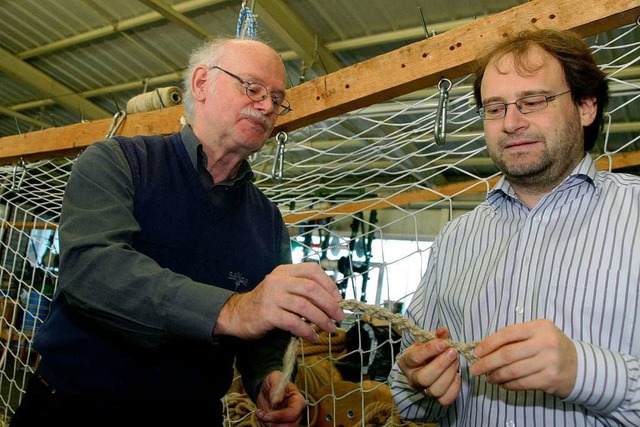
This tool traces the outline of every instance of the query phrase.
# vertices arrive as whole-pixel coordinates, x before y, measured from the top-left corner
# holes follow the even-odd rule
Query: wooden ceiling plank
[[[422,88],[436,85],[441,78],[455,79],[471,73],[476,55],[507,34],[526,28],[551,28],[573,30],[585,37],[616,28],[634,22],[640,13],[640,7],[637,0],[582,0],[580,9],[575,7],[575,0],[557,0],[553,1],[536,0],[484,18],[452,30],[406,46],[305,83],[290,90],[287,94],[294,110],[279,121],[277,130],[291,131],[353,110],[401,96]]]
[[[292,213],[286,213],[282,216],[287,224],[291,224],[343,215],[372,210],[393,208],[436,201],[458,196],[482,193],[486,193],[500,180],[500,175],[495,175],[484,181],[471,180],[438,186],[428,189],[420,189],[407,191],[382,199],[375,198],[354,202],[344,203],[320,210],[303,211]],[[640,152],[622,152],[600,157],[595,163],[598,170],[613,170],[640,165]]]
[[[263,22],[282,40],[319,74],[327,74],[343,68],[343,65],[323,44],[320,37],[314,32],[281,0],[274,0],[267,2],[257,2],[255,6],[256,16]]]
[[[166,18],[156,11],[126,19],[98,28],[81,33],[18,53],[16,56],[21,59],[26,59],[46,55],[59,50],[67,49],[80,44],[96,41],[113,35],[122,32],[133,30],[156,22]],[[194,11],[225,2],[228,0],[191,0],[171,6],[178,12],[183,13]]]
[[[169,5],[160,0],[137,0],[161,15],[169,21],[174,23],[199,38],[213,38],[213,35],[201,26],[178,11]]]
[[[581,0],[581,8],[575,8],[575,0],[534,0],[495,15],[486,17],[447,32],[406,46],[305,83],[288,91],[287,96],[293,106],[292,114],[280,118],[274,133],[280,130],[291,131],[352,110],[407,94],[419,89],[435,85],[443,76],[452,79],[469,74],[475,55],[505,34],[527,27],[550,28],[575,30],[585,37],[613,29],[634,22],[640,14],[640,7],[637,0]],[[33,156],[41,157],[46,154],[45,140],[60,141],[56,148],[74,151],[103,138],[111,119],[104,119],[91,122],[0,138],[0,162]],[[119,135],[168,133],[178,130],[181,126],[182,106],[176,106],[157,111],[127,116]]]
[[[88,119],[100,119],[108,116],[109,112],[84,98],[76,94],[69,88],[33,66],[15,56],[5,49],[0,48],[0,71],[1,71],[27,84],[36,89],[46,96],[56,100],[57,103],[64,106],[72,111],[82,110]]]

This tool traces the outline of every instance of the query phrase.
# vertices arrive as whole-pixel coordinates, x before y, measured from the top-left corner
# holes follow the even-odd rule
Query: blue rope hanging
[[[257,22],[253,13],[250,7],[246,6],[246,1],[244,1],[238,19],[236,35],[236,38],[241,39],[246,39],[255,40],[257,36]]]

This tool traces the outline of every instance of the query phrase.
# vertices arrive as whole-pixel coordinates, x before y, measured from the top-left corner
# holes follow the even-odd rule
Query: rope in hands
[[[342,308],[351,311],[367,314],[373,318],[389,321],[392,326],[401,331],[407,331],[413,335],[418,342],[427,342],[437,338],[435,331],[425,331],[417,326],[401,314],[393,313],[381,306],[367,304],[356,300],[344,300],[339,303]],[[295,366],[297,355],[298,337],[293,337],[290,342],[283,358],[283,373],[273,395],[273,406],[280,404],[284,396],[284,391]],[[463,344],[447,339],[449,345],[457,351],[470,362],[477,360],[473,352],[479,341]]]

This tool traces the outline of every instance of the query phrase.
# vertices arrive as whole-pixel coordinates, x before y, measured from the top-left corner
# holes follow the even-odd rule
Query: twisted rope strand
[[[401,314],[393,313],[382,307],[374,305],[370,305],[354,300],[343,300],[340,304],[342,308],[353,311],[357,311],[365,313],[374,318],[388,321],[399,330],[403,331],[407,331],[413,335],[418,342],[427,342],[436,339],[436,333],[433,331],[426,331],[418,327]],[[463,344],[447,339],[447,343],[470,362],[474,362],[477,359],[473,353],[473,349],[475,348],[479,341]]]
[[[400,331],[407,331],[413,335],[418,342],[427,342],[437,338],[435,331],[425,331],[417,326],[401,314],[393,313],[383,307],[375,305],[371,305],[355,300],[344,300],[339,303],[342,308],[354,312],[360,312],[366,314],[376,319],[385,320],[389,322]],[[293,337],[288,346],[283,359],[283,371],[290,374],[282,376],[274,391],[272,401],[274,406],[279,404],[282,400],[286,386],[290,379],[289,377],[297,358],[295,350],[298,344],[298,337]],[[477,360],[473,352],[479,341],[463,344],[447,339],[447,343],[470,362]]]

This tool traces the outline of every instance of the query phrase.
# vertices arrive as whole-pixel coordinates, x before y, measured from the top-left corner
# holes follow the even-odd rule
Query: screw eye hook
[[[284,160],[285,150],[285,145],[288,139],[288,134],[284,131],[279,131],[275,138],[277,143],[276,152],[272,169],[272,180],[277,183],[281,183],[283,179]]]
[[[444,78],[439,81],[437,86],[439,93],[439,98],[435,122],[435,131],[434,135],[435,143],[439,146],[445,145],[446,137],[446,130],[449,95],[449,91],[452,86],[452,82],[448,79]]]

